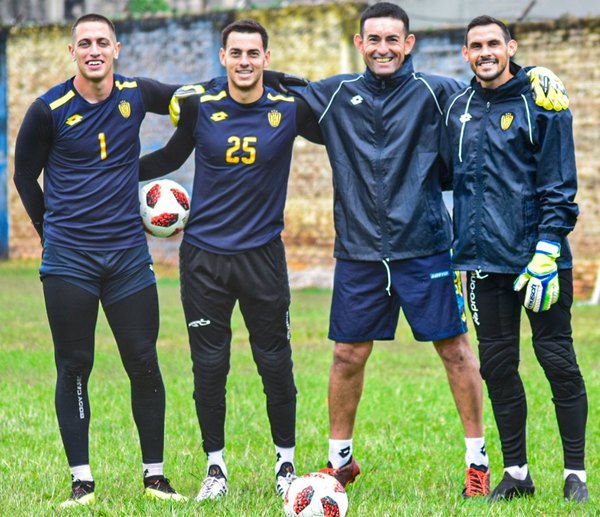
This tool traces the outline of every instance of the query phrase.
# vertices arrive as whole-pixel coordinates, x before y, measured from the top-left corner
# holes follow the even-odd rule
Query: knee
[[[192,348],[191,355],[193,370],[196,376],[200,375],[210,377],[220,376],[227,373],[229,369],[229,353],[227,349],[223,348],[201,349],[196,349]]]
[[[519,363],[519,359],[518,354],[508,353],[505,344],[497,344],[493,350],[486,350],[486,352],[481,354],[481,365],[480,369],[481,375],[485,382],[491,399],[497,401],[504,401],[520,399],[524,396],[524,391],[522,382],[518,371]]]
[[[478,370],[478,363],[466,334],[462,334],[454,337],[433,342],[437,352],[447,369],[459,369],[457,370],[471,369]]]
[[[501,361],[490,360],[488,361],[482,361],[480,371],[482,378],[489,384],[494,385],[507,383],[511,383],[515,375],[518,375],[518,369],[516,365]]]
[[[537,357],[544,370],[546,377],[550,383],[554,397],[560,399],[569,399],[580,395],[585,392],[585,386],[584,381],[574,355],[567,350],[562,350],[552,353],[546,349],[542,354],[536,347]]]
[[[145,388],[153,390],[161,390],[163,386],[162,374],[161,373],[156,355],[154,357],[146,358],[131,362],[125,366],[127,373],[134,388]]]
[[[346,343],[336,343],[334,348],[333,363],[332,368],[337,371],[350,374],[364,369],[372,350],[372,343],[354,343],[350,344]]]
[[[80,383],[82,378],[86,381],[92,371],[93,363],[93,355],[87,354],[79,354],[75,355],[72,355],[68,357],[63,357],[59,360],[57,360],[57,370],[59,378],[66,380],[73,380],[78,378]]]
[[[259,374],[262,380],[265,390],[270,393],[277,393],[288,399],[296,395],[296,388],[293,375],[293,364],[291,354],[291,348],[287,347],[276,351],[266,351],[255,349],[253,353]]]

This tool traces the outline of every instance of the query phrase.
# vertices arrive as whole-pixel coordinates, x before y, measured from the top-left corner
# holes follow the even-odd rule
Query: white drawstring
[[[391,274],[388,262],[390,260],[388,259],[383,259],[382,261],[386,269],[387,277],[388,281],[387,282],[386,291],[389,297],[390,295],[391,297]]]

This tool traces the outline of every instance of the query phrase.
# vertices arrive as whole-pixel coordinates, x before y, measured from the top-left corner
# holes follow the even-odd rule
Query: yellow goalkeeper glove
[[[169,104],[169,111],[170,119],[174,127],[177,127],[180,116],[180,101],[190,96],[200,94],[205,92],[205,88],[204,84],[188,84],[180,87],[174,92]]]
[[[536,312],[547,311],[559,298],[560,290],[556,260],[560,255],[560,245],[555,242],[542,240],[537,243],[535,254],[531,260],[514,282],[514,290],[519,291],[526,286],[525,297],[523,304],[526,308]]]
[[[560,78],[547,68],[541,67],[534,67],[527,72],[530,79],[534,100],[537,105],[549,111],[559,111],[566,110],[569,106],[569,98],[565,87]]]

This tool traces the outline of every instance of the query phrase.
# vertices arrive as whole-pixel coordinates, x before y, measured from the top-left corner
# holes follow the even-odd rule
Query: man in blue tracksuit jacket
[[[586,391],[573,348],[570,311],[573,297],[572,258],[567,239],[576,222],[578,208],[574,200],[577,186],[571,112],[547,111],[536,106],[530,94],[530,85],[526,70],[509,62],[518,46],[502,22],[488,16],[480,16],[469,24],[462,53],[476,75],[470,85],[453,96],[446,109],[448,160],[453,166],[454,212],[453,268],[468,272],[469,304],[478,339],[482,375],[486,382],[500,436],[505,470],[503,478],[491,495],[492,501],[533,494],[536,489],[529,473],[526,449],[526,424],[527,408],[524,389],[518,372],[521,305],[525,305],[532,332],[535,353],[550,383],[564,454],[564,498],[581,502],[587,499],[584,453],[587,412]]]
[[[361,31],[355,37],[355,45],[362,55],[367,67],[364,73],[340,75],[312,83],[298,91],[318,118],[333,172],[336,267],[328,337],[336,342],[329,384],[330,439],[328,472],[345,484],[353,481],[360,469],[352,456],[352,432],[364,382],[365,367],[375,340],[392,340],[402,310],[417,341],[432,341],[445,366],[454,399],[465,431],[467,472],[464,496],[485,495],[489,486],[482,422],[482,386],[478,362],[468,341],[460,277],[452,272],[450,263],[451,221],[442,199],[442,189],[450,186],[450,177],[439,153],[443,122],[443,106],[451,94],[463,86],[453,79],[416,73],[410,54],[416,38],[409,31],[408,15],[398,5],[384,2],[368,7],[361,16]]]

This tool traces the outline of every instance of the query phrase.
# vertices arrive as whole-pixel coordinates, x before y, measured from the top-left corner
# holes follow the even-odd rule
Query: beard
[[[499,66],[494,70],[487,71],[483,73],[476,64],[471,66],[472,71],[478,79],[487,82],[491,82],[495,80],[501,76],[504,72],[508,66],[508,62],[503,66]],[[498,62],[496,64],[500,65]]]

